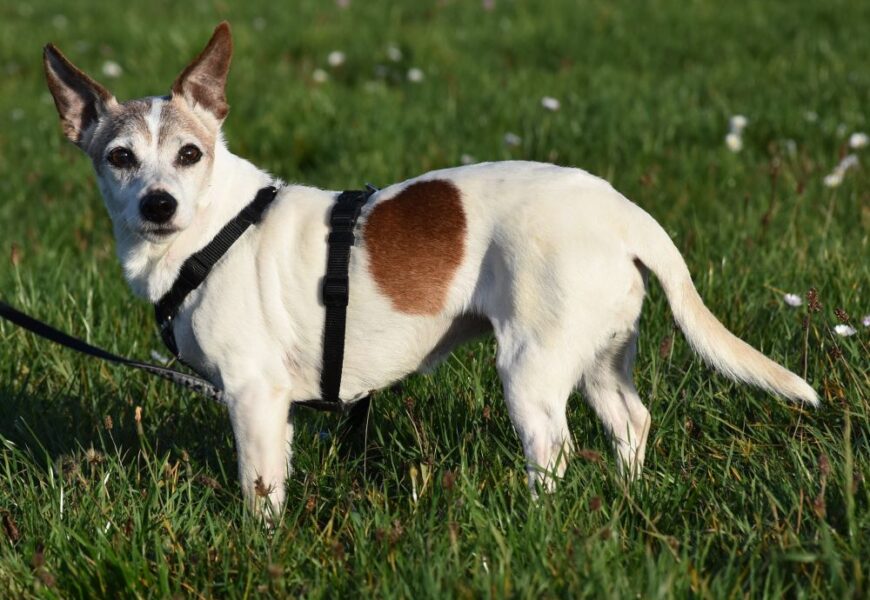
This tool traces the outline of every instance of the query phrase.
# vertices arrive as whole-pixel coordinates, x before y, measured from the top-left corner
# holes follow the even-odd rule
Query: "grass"
[[[71,354],[0,322],[0,597],[374,596],[379,597],[865,597],[870,589],[870,417],[867,332],[859,318],[870,311],[868,245],[870,186],[866,165],[850,171],[839,188],[825,188],[821,181],[846,152],[849,132],[869,129],[870,74],[867,70],[869,4],[857,2],[497,2],[490,12],[478,2],[354,2],[345,10],[330,2],[181,3],[156,0],[140,5],[50,1],[0,4],[0,296],[24,310],[115,352],[146,359],[159,345],[148,306],[131,298],[115,261],[110,229],[86,159],[63,138],[41,76],[40,46],[51,39],[123,99],[163,92],[221,18],[232,20],[236,41],[226,136],[233,150],[285,178],[337,189],[388,183],[473,156],[477,160],[528,158],[582,167],[605,178],[655,216],[675,238],[709,307],[737,334],[807,377],[824,398],[820,410],[808,411],[728,381],[704,368],[675,329],[659,286],[652,283],[644,313],[636,380],[654,420],[643,481],[627,486],[617,476],[602,428],[579,397],[572,401],[569,422],[579,451],[557,493],[534,505],[526,492],[520,448],[502,403],[491,340],[463,347],[432,376],[409,378],[402,386],[377,394],[368,438],[342,437],[335,418],[305,413],[298,419],[296,464],[282,525],[270,535],[242,511],[229,421],[223,410],[161,382]],[[742,152],[730,153],[723,142],[731,114],[749,116]],[[822,310],[786,307],[781,295],[817,288]],[[844,338],[833,333],[838,308],[849,314],[858,334]],[[122,65],[122,76],[109,80],[100,71],[107,59]],[[330,69],[326,56],[336,48],[347,55],[343,67]],[[560,99],[557,113],[540,107],[544,95]],[[423,70],[423,82],[406,80],[411,67]],[[503,143],[508,131],[522,138],[515,148]],[[387,57],[390,43],[403,52],[397,63]],[[329,82],[315,83],[317,68],[328,71]]]

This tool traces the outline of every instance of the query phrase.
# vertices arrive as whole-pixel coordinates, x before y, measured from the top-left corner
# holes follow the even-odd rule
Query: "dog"
[[[660,280],[677,323],[696,352],[722,374],[791,400],[818,405],[817,394],[803,379],[769,359],[729,332],[705,307],[694,286],[685,261],[662,226],[605,181],[579,169],[508,160],[434,171],[376,192],[362,210],[349,266],[350,291],[340,398],[347,403],[419,371],[430,370],[458,344],[491,331],[498,344],[497,367],[510,417],[523,447],[530,490],[550,490],[564,472],[573,447],[565,414],[569,394],[578,387],[612,439],[619,470],[631,479],[640,475],[651,419],[632,382],[640,313],[649,271]],[[120,102],[49,43],[44,50],[45,75],[66,136],[90,157],[111,220],[124,275],[135,294],[154,303],[173,285],[183,261],[203,246],[265,186],[277,184],[269,174],[229,151],[220,130],[228,111],[225,87],[233,49],[229,24],[221,23],[202,52],[175,79],[169,95]],[[185,302],[173,324],[183,358],[224,391],[236,444],[240,482],[246,502],[259,514],[281,510],[291,469],[294,402],[319,397],[325,311],[320,290],[327,256],[328,216],[338,193],[280,182],[280,191],[260,223],[245,233]]]

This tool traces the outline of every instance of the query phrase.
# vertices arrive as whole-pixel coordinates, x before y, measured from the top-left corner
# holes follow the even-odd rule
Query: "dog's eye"
[[[107,156],[107,161],[113,166],[119,169],[128,169],[136,166],[136,159],[134,154],[129,149],[121,147],[117,147],[110,151]]]
[[[201,150],[193,144],[187,144],[180,149],[178,153],[177,162],[180,166],[189,166],[198,162],[202,156]]]

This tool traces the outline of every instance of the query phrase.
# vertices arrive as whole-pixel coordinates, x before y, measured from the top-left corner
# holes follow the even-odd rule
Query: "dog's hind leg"
[[[247,503],[254,512],[272,522],[276,521],[285,498],[285,480],[288,475],[290,443],[292,435],[292,425],[288,420],[290,404],[286,392],[256,383],[245,388],[239,393],[230,394],[229,412],[236,441],[240,479],[243,493]]]
[[[616,449],[617,461],[620,472],[633,479],[640,475],[645,456],[645,451],[650,425],[650,414],[641,401],[632,380],[632,371],[636,351],[637,335],[635,327],[628,331],[615,335],[608,346],[599,353],[592,368],[583,373],[582,384],[586,399],[602,422]]]

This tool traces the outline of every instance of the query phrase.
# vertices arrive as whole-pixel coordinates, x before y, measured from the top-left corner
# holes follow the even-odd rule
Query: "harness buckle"
[[[349,278],[346,276],[326,276],[323,281],[322,290],[322,295],[324,306],[346,307],[348,303],[349,291]]]

